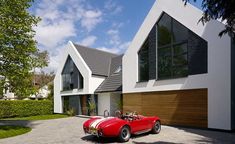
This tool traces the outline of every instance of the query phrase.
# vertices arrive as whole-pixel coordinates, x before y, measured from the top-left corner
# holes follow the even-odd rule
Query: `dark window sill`
[[[145,80],[147,81],[138,81],[135,83],[146,83],[150,80]]]
[[[178,79],[183,78],[187,78],[189,75],[186,76],[178,77],[164,78],[160,78],[156,79],[156,81],[169,80]]]
[[[71,92],[75,89],[71,89],[69,90],[62,90],[59,92]],[[83,90],[83,88],[78,88],[75,90],[79,90],[77,91]]]

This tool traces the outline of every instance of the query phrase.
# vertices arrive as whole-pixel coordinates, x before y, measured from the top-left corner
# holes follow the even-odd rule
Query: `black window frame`
[[[138,82],[145,82],[149,81],[149,76],[150,78],[149,71],[149,44],[148,37],[144,42],[139,51],[138,52]],[[148,72],[143,73],[146,75],[146,78],[143,78],[142,75],[143,70],[141,70],[141,66],[140,61],[141,63],[140,57],[144,55],[141,55],[141,53],[144,49],[146,50],[147,48],[147,52],[143,53],[146,54],[146,58],[145,59],[147,62],[147,68],[145,68],[143,69]]]

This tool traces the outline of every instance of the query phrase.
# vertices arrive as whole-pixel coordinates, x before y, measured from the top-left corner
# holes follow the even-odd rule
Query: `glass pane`
[[[157,33],[158,43],[158,47],[166,45],[171,43],[171,17],[168,15],[164,13],[159,21],[157,25]]]
[[[166,47],[158,49],[158,56],[162,56],[163,57],[167,56],[171,56],[172,51],[171,53],[171,47]]]
[[[159,55],[158,58],[158,78],[161,79],[166,78],[170,78],[171,76],[171,68],[172,64],[170,63],[172,63],[171,58],[171,56],[163,56]]]
[[[188,29],[184,26],[175,20],[173,18],[173,42],[176,43],[184,41],[188,39]]]
[[[76,88],[76,89],[78,88],[80,88],[78,89],[83,88],[83,78],[80,73],[76,66],[72,60],[69,56],[65,64],[64,68],[62,72],[63,89],[64,90],[71,90]]]
[[[174,56],[173,61],[173,65],[176,66],[182,66],[187,65],[188,61],[187,54],[182,55]]]
[[[63,97],[63,113],[66,113],[69,109],[69,97]]]
[[[188,76],[188,66],[183,66],[181,67],[177,66],[172,68],[173,77],[177,78],[178,77],[184,77]]]
[[[187,53],[188,49],[187,47],[187,43],[183,43],[183,44],[176,45],[173,47],[174,51],[174,56],[181,55]]]
[[[147,81],[149,78],[149,67],[148,52],[148,41],[147,39],[145,43],[139,52],[138,56],[139,58],[138,57],[139,61],[139,81]]]

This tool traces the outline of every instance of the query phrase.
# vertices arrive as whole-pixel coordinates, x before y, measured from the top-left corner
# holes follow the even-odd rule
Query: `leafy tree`
[[[33,58],[31,63],[33,68],[33,85],[36,91],[35,92],[39,90],[37,89],[42,87],[42,86],[46,84],[46,83],[41,82],[38,88],[37,86],[36,85],[36,78],[37,76],[35,72],[35,69],[38,68],[42,69],[43,67],[48,66],[49,60],[48,52],[47,51],[43,51],[41,52],[37,50],[32,56],[32,58]],[[45,73],[43,72],[40,74],[41,78],[40,76],[41,81],[46,80],[44,79],[45,77]],[[37,93],[36,95],[36,100],[37,98]]]
[[[51,100],[52,100],[53,103],[54,95],[54,83],[53,82],[49,84],[48,87],[48,88],[50,92],[48,95],[48,98],[46,99]]]
[[[227,33],[232,34],[235,32],[235,0],[203,0],[202,3],[202,8],[204,12],[202,18],[198,21],[201,21],[203,24],[210,21],[211,20],[222,19],[220,20],[225,21],[226,25],[224,30],[219,33],[219,36],[223,36],[222,35]],[[183,0],[185,3],[186,4],[191,0]],[[194,0],[195,3],[196,0]]]
[[[33,38],[35,34],[33,27],[36,26],[40,19],[40,18],[33,15],[28,12],[28,9],[34,1],[32,0],[1,0],[0,3],[0,75],[5,76],[4,81],[8,79],[9,85],[13,93],[14,92],[20,99],[27,95],[33,91],[32,86],[32,75],[30,72],[33,68],[32,62],[36,59],[34,56],[37,51],[36,42]]]

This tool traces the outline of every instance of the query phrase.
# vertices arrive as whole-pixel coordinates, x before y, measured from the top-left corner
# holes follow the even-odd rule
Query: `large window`
[[[62,73],[62,79],[63,91],[75,89],[82,89],[83,87],[83,78],[81,74],[72,60],[70,56],[68,57],[63,70]]]
[[[171,78],[184,77],[188,75],[188,29],[168,15],[164,13],[160,19],[157,25],[157,30],[158,60],[158,79],[167,79]]]
[[[139,74],[139,82],[146,81],[150,80],[149,79],[149,59],[148,54],[149,56],[149,50],[148,41],[147,39],[140,50],[139,50],[138,54],[138,58]]]

